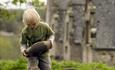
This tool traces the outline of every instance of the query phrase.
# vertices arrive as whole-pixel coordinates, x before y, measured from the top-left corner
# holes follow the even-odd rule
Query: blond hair
[[[23,16],[23,22],[26,24],[36,23],[36,24],[40,22],[40,17],[36,10],[34,8],[30,8],[26,10],[25,9]]]

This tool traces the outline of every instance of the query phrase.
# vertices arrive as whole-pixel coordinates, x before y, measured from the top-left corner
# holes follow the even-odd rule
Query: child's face
[[[26,25],[31,28],[35,28],[36,27],[36,23],[27,23]]]

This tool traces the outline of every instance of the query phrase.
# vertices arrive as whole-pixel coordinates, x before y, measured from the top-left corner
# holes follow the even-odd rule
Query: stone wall
[[[97,29],[96,45],[96,49],[98,50],[94,50],[94,54],[93,57],[94,61],[98,61],[101,62],[99,61],[106,63],[110,65],[115,65],[115,61],[114,63],[115,57],[115,48],[114,50],[115,46],[115,15],[114,17],[115,13],[115,0],[93,0],[93,1],[97,8],[96,9],[96,16],[95,14],[96,18],[95,21]]]
[[[96,21],[95,21],[97,28],[97,45],[96,43],[97,47],[98,48],[115,48],[115,15],[114,17],[115,13],[115,0],[93,0],[97,8],[96,11]]]
[[[63,59],[67,54],[67,58],[69,56],[67,59],[79,61],[83,61],[83,52],[84,50],[82,46],[83,38],[83,29],[85,24],[84,15],[84,10],[85,0],[50,0],[51,2],[51,6],[49,11],[51,11],[50,14],[52,16],[48,16],[51,18],[50,23],[53,28],[55,32],[55,52],[54,56],[55,55],[57,59]],[[115,60],[115,49],[114,51],[115,45],[115,11],[115,0],[93,0],[93,2],[96,6],[95,23],[94,21],[95,25],[93,26],[97,27],[96,44],[96,46],[92,48],[92,57],[93,61],[99,61],[97,62],[103,61],[101,62],[107,63],[111,65],[114,65],[115,63],[113,60]],[[68,15],[67,12],[69,8],[72,8],[72,16],[69,18],[72,18],[72,23],[68,22],[66,22],[66,16]],[[68,24],[70,25],[67,31],[67,35],[66,35],[65,30],[66,26],[64,25]],[[70,40],[66,40],[65,38],[65,34],[68,38]],[[66,47],[66,43],[70,45],[68,45]],[[66,50],[68,49],[69,51]],[[108,50],[109,48],[109,52]]]
[[[83,50],[81,46],[82,42],[82,40],[83,34],[82,36],[84,23],[83,14],[84,13],[83,9],[84,5],[83,7],[84,1],[85,0],[76,0],[78,1],[72,0],[73,2],[72,1],[72,6],[71,6],[73,10],[72,9],[73,13],[73,21],[71,29],[70,28],[71,31],[69,35],[70,37],[69,36],[70,41],[71,53],[70,51],[71,55],[72,56],[70,56],[72,60],[81,61],[82,61],[82,54]]]
[[[111,66],[111,65],[114,66],[115,66],[115,50],[105,49],[101,50],[103,49],[98,49],[94,50],[93,54],[94,52],[93,57],[93,61],[98,62],[105,63]]]

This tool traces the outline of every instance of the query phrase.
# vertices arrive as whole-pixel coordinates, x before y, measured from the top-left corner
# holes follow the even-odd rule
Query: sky
[[[10,1],[12,0],[0,0],[1,2],[5,2]]]

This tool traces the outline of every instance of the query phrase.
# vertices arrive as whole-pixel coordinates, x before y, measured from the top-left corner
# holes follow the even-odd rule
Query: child
[[[51,70],[50,57],[48,54],[49,53],[49,49],[52,48],[54,37],[54,33],[52,29],[50,28],[48,24],[40,21],[40,17],[36,10],[32,8],[25,10],[23,16],[23,22],[25,25],[24,29],[22,30],[21,37],[21,42],[20,42],[21,44],[20,49],[21,47],[21,52],[25,57],[26,55],[27,59],[28,59],[28,70],[40,70],[38,69],[43,70]],[[31,47],[37,43],[39,42],[43,44],[44,45],[40,46],[39,45],[37,46],[41,48],[39,49],[43,49],[38,51],[38,52],[43,50],[47,50],[46,51],[40,54],[38,53],[40,55],[36,56],[31,56],[27,57],[27,56],[30,55],[26,53],[27,49]]]

